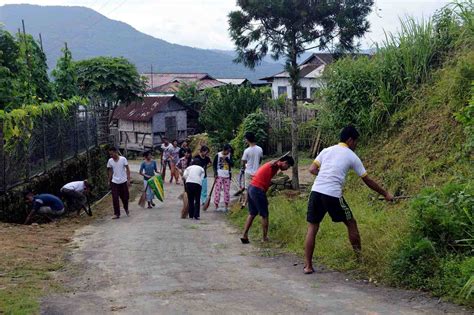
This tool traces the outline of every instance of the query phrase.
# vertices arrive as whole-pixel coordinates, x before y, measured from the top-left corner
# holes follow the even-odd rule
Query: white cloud
[[[26,3],[45,5],[73,5],[89,7],[112,19],[120,20],[131,25],[140,31],[173,43],[202,48],[225,49],[232,49],[233,45],[228,35],[227,14],[236,8],[234,0],[100,0],[26,0],[18,1],[0,0],[0,4],[15,3]],[[384,30],[391,32],[396,31],[399,24],[399,17],[411,15],[417,18],[427,17],[447,3],[448,0],[376,0],[374,10],[369,19],[372,25],[371,32],[367,34],[362,42],[364,46],[369,46],[376,42],[380,42],[384,37]]]

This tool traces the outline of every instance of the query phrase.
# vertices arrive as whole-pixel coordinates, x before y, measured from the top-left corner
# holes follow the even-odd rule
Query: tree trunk
[[[291,54],[290,67],[289,72],[292,92],[291,105],[291,134],[292,150],[291,154],[294,159],[295,163],[292,169],[292,188],[299,191],[298,153],[298,141],[299,143],[298,134],[297,109],[297,88],[299,84],[299,71],[297,61],[296,47]]]

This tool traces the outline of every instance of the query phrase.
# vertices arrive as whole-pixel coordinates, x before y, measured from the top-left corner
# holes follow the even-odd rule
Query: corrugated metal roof
[[[245,78],[218,78],[215,80],[217,80],[226,84],[238,85],[242,85],[248,82],[249,82],[249,80]]]
[[[206,79],[215,79],[207,73],[152,73],[154,74],[148,73],[144,73],[141,75],[147,78],[147,85],[149,89],[167,84],[174,81],[179,80],[185,80],[198,81]],[[152,80],[153,82],[153,87],[152,84]]]
[[[196,82],[198,90],[203,90],[207,88],[213,88],[225,85],[225,83],[218,81],[214,79],[204,79],[197,81],[188,78],[176,79],[173,81],[154,88],[149,90],[150,93],[162,93],[169,92],[173,93],[179,91],[180,85],[183,83],[191,83]]]
[[[146,97],[142,100],[133,102],[128,105],[123,105],[119,106],[114,110],[113,115],[113,119],[122,119],[126,120],[135,121],[147,122],[151,120],[153,116],[161,110],[173,99],[178,100],[178,102],[182,102],[178,98],[172,95],[163,95],[161,96]]]

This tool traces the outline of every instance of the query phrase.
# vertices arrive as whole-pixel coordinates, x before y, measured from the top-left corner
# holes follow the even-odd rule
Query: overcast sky
[[[91,8],[112,19],[119,20],[129,24],[140,31],[173,43],[202,48],[215,49],[234,49],[228,34],[227,15],[230,11],[236,9],[235,0],[61,0],[28,0],[18,1],[0,0],[0,5],[14,3],[26,3],[44,5],[50,5],[83,6]],[[366,35],[362,42],[364,48],[372,47],[375,42],[380,42],[384,37],[384,31],[395,32],[399,24],[399,17],[410,15],[420,19],[432,15],[434,11],[440,8],[450,1],[447,0],[375,0],[374,12],[370,16],[371,32]]]

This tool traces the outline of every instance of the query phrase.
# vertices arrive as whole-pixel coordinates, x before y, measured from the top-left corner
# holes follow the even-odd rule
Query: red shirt
[[[271,185],[271,179],[275,176],[279,169],[279,167],[275,165],[276,166],[272,166],[272,162],[269,162],[260,167],[253,177],[253,178],[250,184],[255,187],[259,188],[265,191],[267,191]]]

